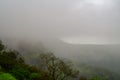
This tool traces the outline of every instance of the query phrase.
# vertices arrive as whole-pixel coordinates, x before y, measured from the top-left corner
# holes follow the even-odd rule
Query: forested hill
[[[42,53],[41,49],[39,53],[39,49],[33,49],[36,47],[31,47],[24,44],[21,44],[20,49],[20,51],[17,51],[13,49],[8,49],[1,41],[0,43],[0,80],[119,80],[120,78],[120,76],[117,74],[113,72],[103,68],[92,67],[87,65],[88,64],[77,64],[77,67],[79,68],[75,68],[74,63],[73,63],[69,60],[64,58],[58,57],[52,53],[51,52],[43,51]],[[38,54],[33,55],[35,51],[35,53],[37,52]],[[25,52],[29,56],[24,55]],[[29,62],[29,65],[28,63],[26,60],[30,61]],[[24,59],[27,58],[29,59]],[[34,48],[32,49],[30,48]]]

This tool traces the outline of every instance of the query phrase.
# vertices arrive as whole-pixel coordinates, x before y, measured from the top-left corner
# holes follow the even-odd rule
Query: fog
[[[38,43],[42,44],[46,49],[51,51],[60,56],[69,58],[77,62],[81,61],[82,62],[89,63],[95,65],[104,65],[101,67],[106,67],[117,72],[119,72],[120,63],[119,61],[120,53],[119,55],[120,49],[120,45],[119,47],[120,41],[120,9],[120,1],[118,0],[0,0],[0,39],[5,41],[6,44],[11,45],[15,48],[18,44],[20,41],[32,43],[32,45],[34,45]],[[100,62],[100,64],[97,63]]]

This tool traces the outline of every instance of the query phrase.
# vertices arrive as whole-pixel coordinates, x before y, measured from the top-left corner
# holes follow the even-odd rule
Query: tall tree
[[[20,54],[16,51],[12,51],[12,50],[5,49],[5,47],[0,40],[0,66],[6,70],[10,70],[15,67],[15,66],[24,64],[24,61]]]
[[[3,45],[1,39],[0,42],[0,53],[3,49],[4,51],[5,46]]]
[[[48,53],[44,54],[40,54],[40,69],[44,70],[42,71],[46,73],[47,77],[49,77],[49,80],[69,80],[73,78],[77,77],[77,76],[79,73],[79,71],[73,69],[72,64],[71,62],[68,62],[56,57],[53,53]]]

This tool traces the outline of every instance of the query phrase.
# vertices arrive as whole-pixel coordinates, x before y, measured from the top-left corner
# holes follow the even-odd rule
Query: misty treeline
[[[47,53],[40,53],[38,57],[36,65],[31,65],[26,63],[24,57],[25,56],[23,56],[18,52],[14,50],[11,50],[5,47],[1,41],[0,42],[0,80],[109,80],[107,78],[107,76],[103,78],[98,76],[92,77],[94,78],[90,78],[88,79],[88,78],[84,76],[80,76],[80,71],[75,68],[71,61],[70,61],[66,59],[57,57],[52,53],[51,52]]]

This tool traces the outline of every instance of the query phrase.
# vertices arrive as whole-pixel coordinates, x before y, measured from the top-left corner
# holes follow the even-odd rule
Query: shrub
[[[0,80],[16,80],[11,74],[7,73],[1,73],[0,76]]]

